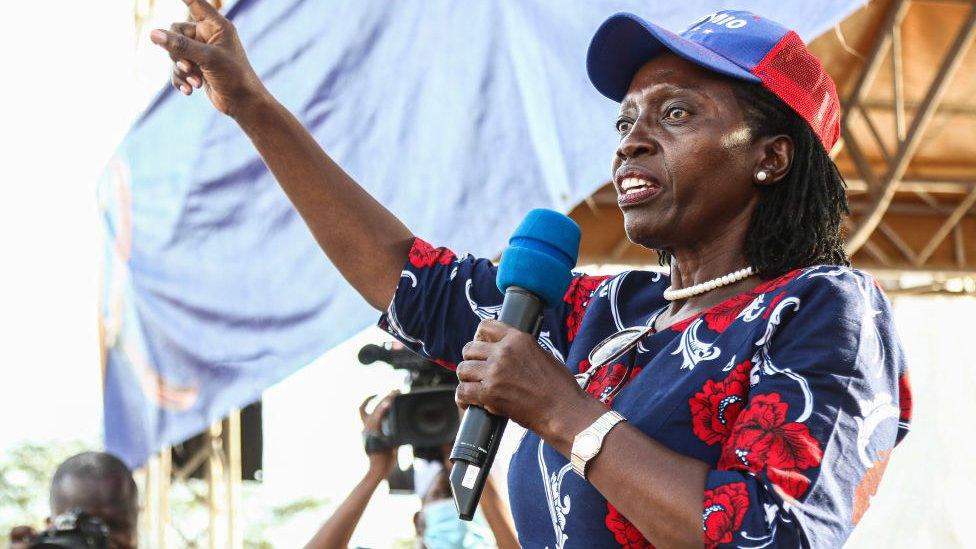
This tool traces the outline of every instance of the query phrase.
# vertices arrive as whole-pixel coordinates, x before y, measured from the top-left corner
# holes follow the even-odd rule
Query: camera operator
[[[8,535],[9,539],[9,544],[8,549],[28,549],[33,539],[37,536],[37,532],[32,527],[24,525],[13,527]]]
[[[110,454],[102,452],[86,452],[68,458],[57,469],[52,480],[49,499],[51,512],[47,530],[34,539],[30,547],[83,547],[119,549],[134,549],[137,545],[138,491],[130,470],[122,461]]]
[[[450,464],[446,459],[441,462],[444,466],[426,493],[421,495],[424,507],[414,516],[418,545],[427,549],[484,548],[497,546],[502,549],[513,549],[519,547],[508,511],[491,480],[487,484],[480,504],[488,525],[488,530],[477,521],[465,522],[460,520],[455,512],[447,477]],[[376,488],[390,473],[397,461],[397,449],[380,443],[381,424],[399,391],[393,391],[381,400],[370,414],[366,408],[375,395],[366,399],[358,409],[363,422],[369,466],[367,473],[333,514],[307,544],[305,549],[331,549],[347,547],[358,523]],[[446,444],[446,452],[450,451],[450,444]]]

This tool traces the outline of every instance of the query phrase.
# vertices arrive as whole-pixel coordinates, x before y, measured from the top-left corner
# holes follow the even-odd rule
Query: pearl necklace
[[[695,296],[700,295],[715,289],[744,279],[754,274],[754,268],[750,266],[714,279],[686,288],[675,290],[670,286],[664,290],[663,296],[667,301],[683,300]]]

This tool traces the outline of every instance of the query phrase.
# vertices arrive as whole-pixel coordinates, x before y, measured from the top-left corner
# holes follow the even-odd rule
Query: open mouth
[[[618,196],[618,205],[622,206],[640,203],[653,197],[660,191],[661,186],[655,182],[642,177],[628,176],[620,179],[620,193]]]
[[[637,177],[627,177],[621,181],[621,189],[623,195],[629,195],[639,193],[642,191],[659,187],[657,184],[645,179]]]

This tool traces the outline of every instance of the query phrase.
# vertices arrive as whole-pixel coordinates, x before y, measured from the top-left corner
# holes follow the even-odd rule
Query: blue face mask
[[[460,520],[452,500],[444,499],[425,504],[423,510],[425,524],[423,542],[427,549],[485,549],[495,547],[493,538],[480,513],[470,522]]]

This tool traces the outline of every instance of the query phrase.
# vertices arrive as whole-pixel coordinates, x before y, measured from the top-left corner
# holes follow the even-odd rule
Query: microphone
[[[357,357],[360,363],[364,365],[368,365],[378,361],[390,363],[393,359],[393,355],[394,351],[382,346],[374,344],[365,344],[360,350]]]
[[[508,247],[503,253],[496,277],[496,286],[505,294],[498,320],[538,338],[541,329],[543,308],[561,302],[572,279],[571,269],[575,266],[579,250],[580,230],[577,224],[565,215],[546,209],[536,209],[529,212],[510,238]],[[473,518],[508,419],[489,413],[480,407],[470,406],[464,414],[450,458],[453,464],[450,481],[459,516],[463,521]]]

